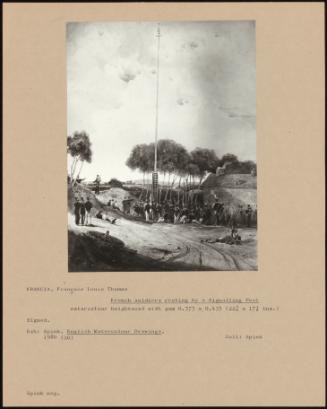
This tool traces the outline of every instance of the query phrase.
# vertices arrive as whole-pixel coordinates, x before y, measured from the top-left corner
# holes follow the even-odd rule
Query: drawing
[[[218,271],[257,270],[257,223],[256,109],[255,21],[248,21],[162,22],[113,22],[67,23],[67,172],[68,204],[68,272],[129,271]]]

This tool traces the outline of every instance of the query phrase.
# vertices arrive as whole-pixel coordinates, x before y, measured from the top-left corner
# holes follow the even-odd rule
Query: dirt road
[[[222,237],[229,233],[229,229],[221,226],[205,226],[194,224],[177,225],[162,223],[149,224],[120,218],[115,225],[95,218],[91,219],[93,226],[75,226],[73,215],[68,214],[68,228],[79,234],[95,231],[105,233],[108,229],[111,235],[123,241],[128,248],[135,250],[140,254],[162,261],[180,262],[201,268],[208,267],[218,270],[257,270],[256,249],[257,242],[255,229],[238,229],[242,239],[242,245],[231,245],[223,243],[212,243],[200,242],[204,239]]]

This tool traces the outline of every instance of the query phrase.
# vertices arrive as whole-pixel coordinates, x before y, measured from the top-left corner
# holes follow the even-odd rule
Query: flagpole
[[[158,171],[157,170],[157,151],[158,131],[158,117],[159,97],[159,82],[160,52],[160,23],[158,23],[157,34],[158,41],[157,42],[157,71],[156,92],[156,112],[155,133],[155,153],[154,168],[154,172]]]
[[[152,188],[153,200],[158,203],[158,180],[157,163],[157,159],[158,131],[158,119],[159,97],[159,70],[160,64],[159,66],[160,60],[160,23],[158,23],[157,34],[157,67],[156,90],[156,105],[155,128],[155,141],[154,164],[154,170],[152,176]]]

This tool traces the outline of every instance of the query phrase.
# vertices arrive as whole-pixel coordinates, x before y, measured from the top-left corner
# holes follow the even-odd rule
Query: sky
[[[191,150],[197,147],[214,149],[219,157],[226,153],[236,154],[240,160],[256,160],[255,21],[222,21],[218,22],[161,22],[159,84],[158,139],[172,139]],[[85,131],[89,134],[92,145],[93,156],[92,163],[84,165],[81,177],[93,181],[98,173],[104,182],[114,177],[124,180],[137,179],[141,176],[137,171],[132,171],[124,164],[135,144],[154,142],[157,68],[157,32],[158,22],[113,22],[85,23],[67,23],[67,131],[70,136],[76,131]]]

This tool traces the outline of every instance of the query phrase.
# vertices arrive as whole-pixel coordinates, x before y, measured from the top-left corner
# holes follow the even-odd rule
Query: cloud
[[[229,112],[228,115],[229,117],[234,118],[251,118],[254,116],[249,114],[244,114],[233,112]]]
[[[242,114],[230,113],[229,116],[233,118],[238,118],[245,119],[252,118],[255,116],[248,114]]]
[[[99,69],[103,70],[108,62],[108,60],[100,55],[101,56],[97,56],[95,60],[96,60],[97,66],[98,64]]]
[[[136,78],[136,73],[134,73],[128,70],[126,70],[122,73],[120,73],[119,78],[123,81],[127,83],[128,83]]]
[[[194,41],[192,41],[189,43],[189,47],[192,49],[194,49],[198,47],[198,43]]]
[[[198,42],[194,41],[190,41],[190,42],[183,44],[182,47],[184,49],[188,48],[189,49],[193,50],[199,47],[199,46]]]
[[[181,98],[178,98],[177,100],[177,104],[182,106],[189,103],[189,101],[185,99]]]
[[[129,82],[134,81],[136,77],[141,75],[143,71],[142,68],[138,62],[134,59],[120,58],[120,60],[118,63],[118,75],[121,80],[128,84]]]
[[[220,110],[226,113],[229,117],[236,118],[251,118],[255,116],[255,114],[240,112],[240,110],[236,107],[231,107],[219,106]]]
[[[235,107],[220,107],[220,110],[224,112],[228,117],[233,119],[247,121],[245,122],[251,125],[255,130],[255,121],[256,115],[251,113],[246,113],[242,112],[238,109]]]

